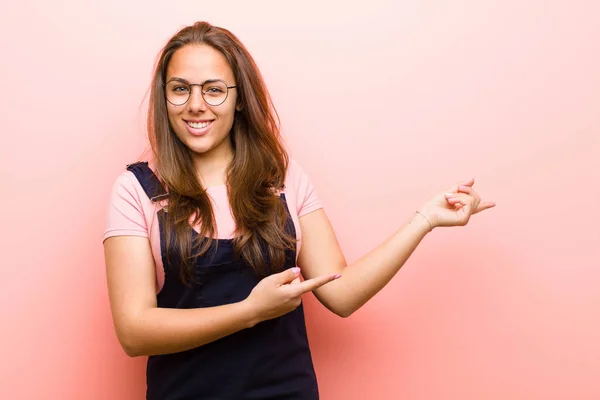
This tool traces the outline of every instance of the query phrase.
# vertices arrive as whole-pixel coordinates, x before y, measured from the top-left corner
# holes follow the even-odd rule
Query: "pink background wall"
[[[339,319],[308,297],[308,326],[323,399],[600,399],[600,235],[596,226],[600,220],[600,3],[593,1],[401,1],[335,2],[304,0],[291,7],[288,2],[110,1],[31,1],[7,3],[0,14],[2,142],[0,147],[2,276],[0,347],[0,388],[3,399],[131,399],[143,397],[145,359],[126,358],[116,339],[109,313],[101,239],[110,186],[127,163],[136,159],[145,148],[143,101],[156,55],[169,36],[182,26],[203,18],[233,31],[248,46],[262,70],[279,111],[290,152],[312,176],[349,261],[354,261],[406,221],[422,202],[454,182],[474,176],[483,199],[497,201],[497,208],[473,219],[467,228],[440,229],[428,237],[390,285],[349,320]]]

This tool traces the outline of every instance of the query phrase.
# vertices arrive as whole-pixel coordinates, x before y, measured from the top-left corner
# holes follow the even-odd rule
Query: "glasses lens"
[[[208,81],[203,86],[203,96],[206,103],[214,106],[219,105],[223,103],[227,97],[228,90],[226,84],[221,81]]]
[[[191,90],[190,86],[184,83],[176,81],[170,81],[166,86],[166,97],[169,102],[175,105],[181,105],[187,102],[190,95]]]

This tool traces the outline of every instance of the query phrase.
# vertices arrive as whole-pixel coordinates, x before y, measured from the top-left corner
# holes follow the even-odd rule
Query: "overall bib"
[[[317,383],[307,337],[302,303],[298,308],[278,318],[261,322],[251,328],[240,331],[191,350],[171,354],[150,356],[147,365],[147,400],[181,400],[212,399],[219,400],[266,399],[315,400],[319,399]],[[234,260],[233,239],[217,239],[213,241],[209,250],[194,263],[194,274],[197,282],[186,286],[180,282],[180,270],[181,260],[175,251],[166,252],[166,210],[158,210],[162,262],[165,274],[164,286],[157,295],[157,307],[184,309],[188,308],[211,307],[238,302],[246,299],[260,279],[249,265],[241,260]],[[127,169],[134,173],[147,195],[153,202],[169,196],[147,163],[130,164]],[[279,195],[287,211],[286,232],[295,238],[295,228],[288,209],[285,194]],[[296,263],[296,248],[286,251],[285,269],[294,267]],[[199,234],[192,230],[193,238]]]

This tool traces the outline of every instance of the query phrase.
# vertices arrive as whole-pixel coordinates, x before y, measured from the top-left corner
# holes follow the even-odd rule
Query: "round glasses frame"
[[[165,89],[165,99],[171,104],[175,106],[181,106],[187,103],[191,97],[192,91],[193,86],[199,86],[201,91],[201,95],[205,103],[211,106],[217,106],[223,104],[227,100],[230,88],[231,89],[240,87],[238,85],[228,86],[226,82],[222,80],[218,79],[211,79],[204,82],[200,84],[192,84],[184,80],[176,79],[172,79],[162,85]],[[167,91],[167,85],[172,82],[177,82],[181,84],[189,87],[189,91],[187,97],[185,101],[179,103],[175,103],[170,100]],[[209,83],[219,82],[223,84],[226,89],[225,96],[221,102],[215,103],[212,101],[208,101],[205,96],[204,85],[211,84]]]

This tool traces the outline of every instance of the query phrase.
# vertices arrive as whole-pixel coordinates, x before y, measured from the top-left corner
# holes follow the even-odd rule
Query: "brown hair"
[[[184,263],[181,269],[181,278],[184,283],[194,279],[193,264],[195,259],[208,251],[216,231],[214,215],[208,196],[197,178],[189,149],[176,136],[169,123],[164,88],[167,67],[174,52],[186,45],[206,44],[221,52],[227,60],[234,74],[238,87],[238,107],[230,133],[234,157],[227,170],[227,183],[230,205],[236,225],[234,244],[236,258],[240,257],[246,262],[261,276],[282,270],[285,260],[285,249],[292,248],[296,240],[283,230],[287,214],[277,192],[283,189],[289,158],[280,140],[279,119],[257,65],[243,44],[228,30],[213,26],[206,22],[198,22],[182,29],[170,39],[160,53],[155,68],[150,94],[148,121],[148,134],[158,175],[169,191],[168,209],[166,223],[167,251],[177,250]],[[201,223],[201,231],[196,240],[192,240],[192,227],[189,222],[191,215],[195,215],[193,225]]]

